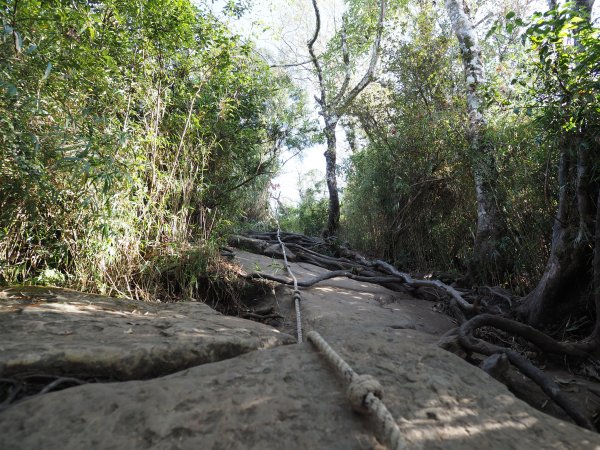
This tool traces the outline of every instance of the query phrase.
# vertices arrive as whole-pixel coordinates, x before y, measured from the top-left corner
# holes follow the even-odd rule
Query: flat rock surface
[[[151,380],[81,386],[23,401],[2,413],[0,424],[0,448],[45,449],[150,449],[373,449],[378,447],[375,427],[368,419],[352,411],[344,395],[344,387],[324,360],[309,343],[244,354],[235,358],[196,367],[168,376]],[[596,449],[600,444],[600,437],[577,427],[542,414],[520,401],[483,372],[472,367],[450,353],[419,343],[419,333],[412,330],[392,330],[381,333],[369,332],[335,338],[325,336],[357,372],[374,374],[384,386],[386,404],[396,419],[411,449]]]
[[[252,351],[232,358],[200,365],[160,378],[113,383],[89,384],[25,400],[0,413],[0,448],[47,449],[126,449],[383,449],[377,438],[379,431],[369,419],[352,411],[345,396],[345,386],[309,342],[297,345],[276,346],[263,351]],[[448,318],[432,310],[432,303],[414,299],[376,286],[344,279],[333,279],[303,291],[304,330],[317,329],[357,372],[376,376],[384,387],[384,400],[399,425],[410,449],[600,449],[600,436],[541,413],[516,398],[502,385],[480,370],[431,344],[453,324]],[[250,272],[259,269],[284,275],[280,261],[240,252],[237,258]],[[293,332],[289,293],[284,292],[275,299],[287,319],[283,327]],[[299,277],[308,277],[322,270],[306,264],[291,264]]]
[[[150,303],[85,294],[65,289],[33,287],[0,289],[0,378],[29,374],[62,375],[115,379],[120,380],[155,377],[197,365],[229,358],[251,351],[294,342],[291,337],[262,324],[220,314],[203,303]]]
[[[417,299],[405,293],[394,292],[379,285],[362,282],[341,277],[323,281],[310,288],[300,288],[302,295],[302,313],[305,326],[319,330],[327,330],[333,335],[343,336],[349,333],[359,333],[368,329],[381,330],[410,329],[420,332],[420,338],[423,343],[437,343],[438,337],[457,325],[447,316],[434,311],[435,303]],[[289,276],[284,268],[283,261],[243,251],[237,251],[235,260],[248,272],[261,272],[284,277]],[[280,295],[276,302],[286,319],[283,329],[290,334],[295,334],[295,313],[292,307],[291,289],[284,295]],[[306,280],[327,272],[327,270],[308,263],[291,263],[294,274],[298,280]]]

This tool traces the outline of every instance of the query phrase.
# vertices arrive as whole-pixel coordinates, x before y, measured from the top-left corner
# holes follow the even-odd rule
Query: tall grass
[[[289,81],[274,75],[252,51],[207,12],[184,0],[161,0],[145,5],[114,1],[41,4],[32,0],[26,0],[0,11],[5,28],[0,31],[0,268],[0,282],[52,284],[105,294],[144,299],[196,296],[199,282],[222,269],[216,263],[221,237],[243,216],[243,211],[255,208],[277,163],[277,155],[283,143],[282,128],[291,129],[296,116],[276,107],[289,94]]]

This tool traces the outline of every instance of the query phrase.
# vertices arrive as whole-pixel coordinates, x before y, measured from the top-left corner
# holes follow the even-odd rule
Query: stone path
[[[140,304],[52,290],[47,300],[33,294],[19,300],[15,290],[8,290],[0,297],[0,377],[12,376],[32,362],[36,371],[44,370],[42,353],[53,354],[53,370],[61,370],[61,358],[89,374],[97,367],[117,378],[133,381],[89,384],[25,400],[0,413],[0,448],[47,449],[117,448],[196,449],[380,449],[372,423],[352,411],[344,396],[344,387],[310,344],[290,344],[293,335],[290,291],[280,289],[275,300],[286,318],[281,331],[245,320],[225,317],[200,304]],[[438,337],[454,325],[448,318],[432,310],[432,304],[375,286],[346,279],[334,279],[302,291],[305,329],[317,329],[357,372],[375,375],[384,386],[386,403],[413,449],[600,449],[600,436],[540,413],[511,395],[506,388],[483,372],[435,346]],[[239,251],[236,258],[246,269],[284,273],[280,261]],[[306,277],[324,270],[307,264],[293,265],[297,277]],[[95,345],[104,340],[119,364],[108,364]],[[173,356],[184,353],[181,369],[170,375],[155,377],[174,370]],[[152,344],[158,349],[155,354],[147,348]]]

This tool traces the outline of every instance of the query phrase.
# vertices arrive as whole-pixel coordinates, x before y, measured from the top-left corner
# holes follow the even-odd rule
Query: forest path
[[[316,330],[325,337],[341,337],[354,333],[364,334],[373,331],[380,333],[402,333],[405,329],[407,339],[417,338],[423,343],[434,343],[445,333],[456,326],[448,316],[434,311],[435,305],[431,302],[417,299],[407,294],[393,291],[376,284],[357,281],[343,277],[323,281],[309,288],[300,288],[302,296],[301,308],[304,331]],[[278,276],[288,277],[283,260],[236,249],[235,261],[248,272],[259,272]],[[280,330],[295,337],[296,331],[295,313],[291,296],[291,288],[281,289],[277,301],[280,312],[285,319]],[[298,281],[308,280],[330,271],[315,265],[303,262],[291,262],[290,266]]]
[[[205,360],[187,361],[189,368],[165,376],[110,383],[92,383],[26,399],[0,412],[0,448],[45,449],[117,448],[170,449],[382,449],[376,438],[378,431],[368,419],[352,411],[345,396],[345,387],[311,343],[291,344],[290,336],[265,325],[219,314],[202,304],[148,304],[46,289],[53,298],[44,300],[38,291],[21,298],[16,288],[0,295],[2,324],[13,323],[13,328],[0,327],[0,377],[8,376],[6,355],[28,354],[23,363],[33,363],[42,346],[58,349],[55,362],[75,354],[82,365],[94,369],[105,354],[93,346],[99,343],[110,347],[124,368],[136,361],[154,360],[157,367],[169,355],[204,355]],[[346,279],[332,279],[301,291],[305,330],[316,329],[358,373],[374,375],[384,387],[384,400],[411,449],[600,449],[600,436],[538,412],[510,394],[506,388],[482,371],[434,345],[438,336],[453,325],[449,318],[432,310],[432,304],[373,285]],[[248,271],[262,270],[283,275],[281,260],[236,250],[234,259]],[[275,289],[276,297],[260,301],[277,301],[286,319],[281,328],[293,333],[290,289]],[[309,264],[292,263],[292,269],[299,278],[312,276],[324,270]],[[213,354],[210,349],[215,344],[224,351]],[[27,328],[27,320],[36,320],[37,326]]]

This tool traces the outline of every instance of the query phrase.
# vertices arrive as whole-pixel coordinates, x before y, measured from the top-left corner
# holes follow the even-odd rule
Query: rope
[[[284,243],[282,241],[280,235],[280,229],[278,219],[277,222],[277,238],[281,247],[282,252],[284,260],[285,266],[290,276],[293,280],[293,299],[295,308],[296,316],[296,322],[297,342],[302,344],[303,340],[302,329],[301,316],[300,305],[301,295],[298,289],[298,283],[297,279],[294,274],[288,261]]]
[[[288,261],[284,243],[281,239],[280,232],[280,225],[278,215],[279,211],[279,196],[275,199],[278,205],[276,209],[275,216],[277,227],[277,239],[280,245],[283,256],[286,269],[293,280],[293,298],[296,316],[296,324],[297,342],[302,344],[303,340],[300,305],[301,295],[298,286],[298,281],[294,274]]]
[[[349,400],[354,410],[372,415],[382,428],[382,433],[389,448],[396,450],[402,450],[409,449],[396,422],[382,400],[383,392],[381,385],[375,378],[369,375],[358,375],[328,344],[317,331],[310,331],[307,335],[307,339],[314,344],[342,378],[349,383],[347,394]]]
[[[393,417],[383,402],[383,388],[377,379],[370,375],[358,375],[329,345],[317,331],[310,331],[307,335],[308,340],[319,350],[336,370],[341,377],[348,383],[347,396],[352,406],[355,411],[372,415],[382,429],[382,433],[389,448],[393,450],[404,450],[408,447]],[[279,220],[276,216],[277,230],[277,239],[280,245],[286,269],[293,281],[293,298],[296,315],[297,342],[302,344],[303,340],[300,305],[301,294],[298,288],[298,282],[288,261],[285,246],[281,238]]]

